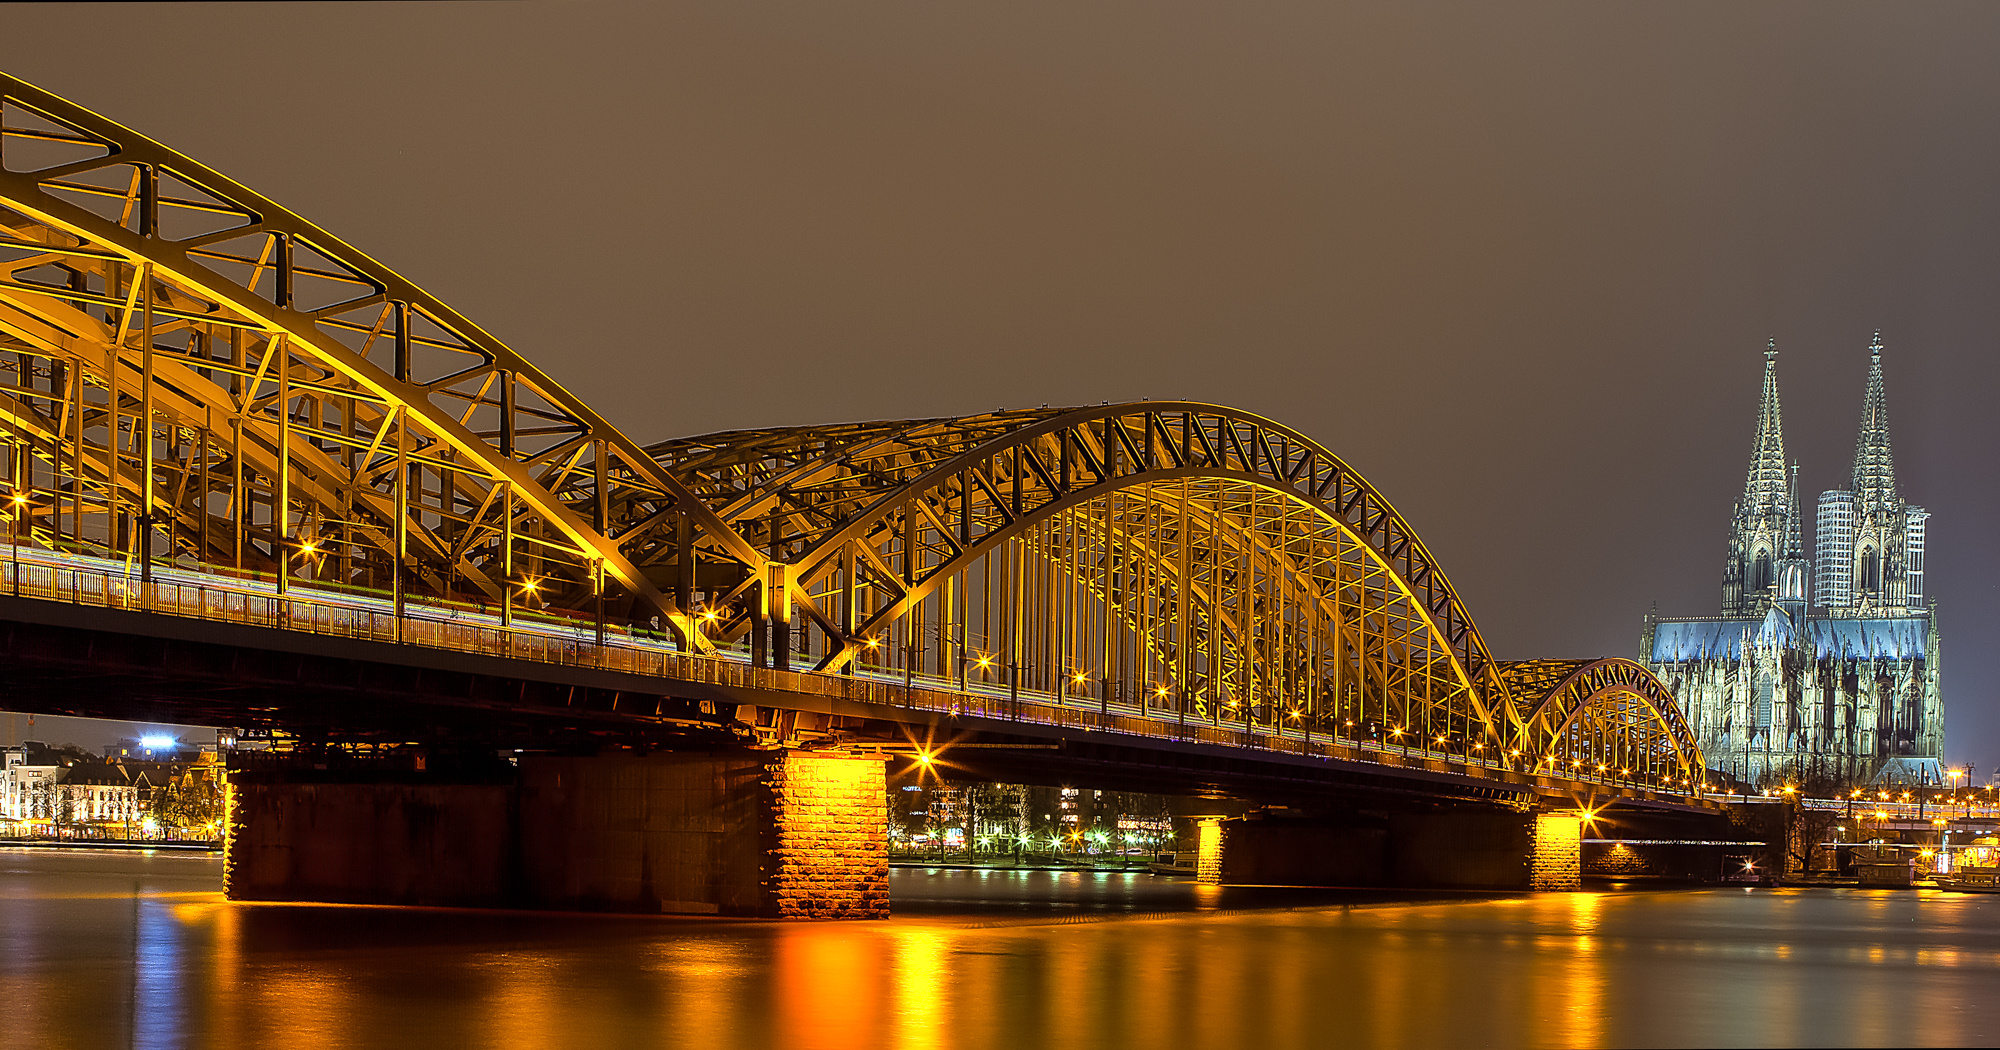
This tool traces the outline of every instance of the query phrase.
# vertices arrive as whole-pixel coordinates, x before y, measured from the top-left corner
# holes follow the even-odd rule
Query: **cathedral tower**
[[[1721,616],[1673,617],[1647,615],[1642,657],[1673,693],[1711,767],[1757,785],[1803,782],[1812,790],[1871,783],[1943,784],[1944,708],[1939,675],[1940,638],[1935,613],[1924,593],[1925,510],[1904,503],[1895,479],[1878,334],[1873,343],[1850,485],[1819,496],[1812,592],[1807,587],[1797,469],[1785,456],[1773,346],[1767,348],[1761,403],[1747,482],[1732,516]],[[1809,597],[1825,610],[1817,613],[1806,606]]]
[[[1819,603],[1837,615],[1895,615],[1924,608],[1923,565],[1927,511],[1904,503],[1897,490],[1881,360],[1883,345],[1878,332],[1870,346],[1870,363],[1849,488],[1827,491],[1820,496],[1815,556]]]
[[[1762,393],[1755,437],[1744,492],[1733,511],[1723,583],[1722,607],[1724,616],[1756,615],[1775,604],[1792,613],[1803,612],[1807,599],[1807,573],[1796,493],[1796,467],[1787,465],[1776,371],[1775,340],[1767,346]]]

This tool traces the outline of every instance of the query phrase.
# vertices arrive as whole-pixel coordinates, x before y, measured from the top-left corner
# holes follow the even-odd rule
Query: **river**
[[[898,869],[891,879],[898,915],[888,922],[805,924],[651,917],[226,903],[213,856],[0,848],[0,1018],[7,1047],[559,1047],[998,1048],[1234,1047],[1995,1045],[2000,1033],[2000,897],[1889,890],[1729,888],[1415,899],[1339,891],[1220,890],[1136,875]]]

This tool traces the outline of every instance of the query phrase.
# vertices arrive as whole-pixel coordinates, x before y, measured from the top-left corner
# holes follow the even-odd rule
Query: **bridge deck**
[[[138,621],[195,621],[235,628],[226,637],[206,629],[199,637],[249,648],[336,653],[372,664],[421,664],[423,652],[481,658],[442,666],[505,679],[534,679],[629,694],[676,696],[726,719],[735,704],[920,725],[942,739],[1062,740],[1072,743],[1067,765],[1084,759],[1075,746],[1146,749],[1271,767],[1265,775],[1279,779],[1378,780],[1385,777],[1421,783],[1434,792],[1493,798],[1548,796],[1615,798],[1654,808],[1711,808],[1699,797],[1666,792],[1610,776],[1548,776],[1477,746],[1468,754],[1384,742],[1193,721],[1126,702],[1084,701],[986,683],[957,684],[915,675],[889,676],[858,666],[843,674],[750,667],[748,654],[724,649],[713,655],[676,651],[665,637],[553,618],[516,616],[509,621],[475,607],[408,603],[400,615],[389,597],[296,586],[281,595],[270,581],[156,566],[146,583],[119,563],[47,550],[22,549],[9,561],[0,592],[23,600],[6,603],[9,618],[51,621],[30,611],[37,606],[66,606],[76,611],[60,621],[115,633],[160,634]],[[671,721],[695,713],[654,710],[633,717]],[[1009,755],[1011,767],[1030,763],[1027,756]],[[259,720],[246,706],[242,725]]]

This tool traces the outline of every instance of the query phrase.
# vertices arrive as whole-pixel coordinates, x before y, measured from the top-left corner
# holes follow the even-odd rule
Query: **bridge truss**
[[[411,604],[592,625],[761,666],[934,683],[1265,732],[1318,734],[1577,767],[1606,760],[1649,784],[1698,783],[1702,760],[1665,690],[1630,662],[1496,664],[1440,567],[1408,524],[1366,481],[1319,443],[1265,418],[1212,404],[1146,403],[724,433],[640,447],[522,357],[403,278],[321,229],[187,157],[24,82],[0,75],[0,411],[15,543],[122,563],[143,580],[159,566],[392,600],[399,615]]]

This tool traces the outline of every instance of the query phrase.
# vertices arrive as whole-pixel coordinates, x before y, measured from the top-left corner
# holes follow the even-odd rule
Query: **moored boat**
[[[1939,874],[1934,881],[1939,888],[1959,892],[1984,893],[2000,893],[2000,867],[1967,866],[1957,868],[1948,874]]]

